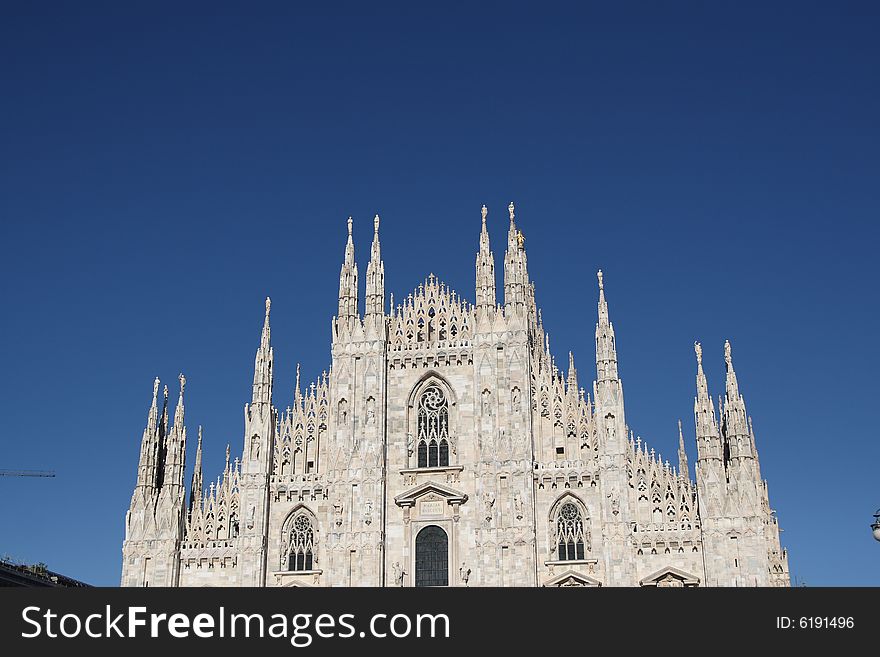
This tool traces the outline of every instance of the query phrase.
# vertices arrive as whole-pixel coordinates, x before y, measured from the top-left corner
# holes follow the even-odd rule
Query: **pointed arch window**
[[[436,385],[431,385],[423,391],[418,403],[418,428],[417,467],[421,468],[430,467],[444,467],[449,465],[449,406],[447,398],[440,386]]]
[[[585,546],[587,540],[583,515],[578,505],[572,502],[565,502],[559,509],[555,523],[555,538],[554,543],[557,549],[557,557],[559,561],[566,561],[583,560],[585,556]]]
[[[288,555],[288,571],[309,571],[313,569],[314,537],[314,530],[311,518],[304,513],[300,513],[292,521],[290,528]]]

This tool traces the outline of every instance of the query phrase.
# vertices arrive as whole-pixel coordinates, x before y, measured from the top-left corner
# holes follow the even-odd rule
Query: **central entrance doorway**
[[[448,538],[446,533],[440,526],[431,525],[423,528],[417,535],[415,549],[415,587],[448,586]]]

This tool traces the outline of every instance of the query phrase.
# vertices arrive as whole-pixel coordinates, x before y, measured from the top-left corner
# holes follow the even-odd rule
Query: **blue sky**
[[[456,4],[331,4],[320,10],[289,3],[5,3],[0,22],[0,190],[2,298],[1,468],[55,469],[56,479],[1,478],[0,552],[103,586],[118,584],[125,512],[134,486],[139,443],[156,374],[175,389],[177,372],[186,372],[188,432],[204,424],[206,481],[221,471],[227,441],[238,454],[266,294],[272,296],[277,405],[291,399],[297,361],[309,381],[329,365],[329,343],[348,216],[352,214],[360,273],[368,260],[373,213],[381,213],[387,290],[400,298],[432,272],[472,300],[481,204],[486,203],[497,266],[502,256],[507,202],[514,200],[552,349],[562,362],[573,349],[583,383],[594,375],[595,270],[602,267],[618,340],[629,422],[634,431],[673,461],[681,417],[693,460],[694,339],[703,343],[711,392],[723,393],[723,341],[729,339],[795,578],[810,585],[880,585],[880,549],[867,528],[880,499],[877,482],[878,262],[880,63],[877,3],[688,3]]]

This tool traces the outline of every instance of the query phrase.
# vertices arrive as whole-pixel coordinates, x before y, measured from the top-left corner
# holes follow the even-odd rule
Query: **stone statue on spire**
[[[698,364],[698,365],[702,365],[702,348],[699,342],[695,341],[694,348]]]

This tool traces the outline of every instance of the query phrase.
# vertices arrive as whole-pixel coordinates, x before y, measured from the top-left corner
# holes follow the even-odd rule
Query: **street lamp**
[[[874,513],[874,521],[871,525],[873,535],[876,541],[880,541],[880,508]]]

